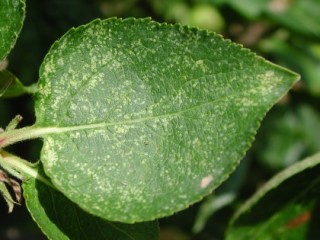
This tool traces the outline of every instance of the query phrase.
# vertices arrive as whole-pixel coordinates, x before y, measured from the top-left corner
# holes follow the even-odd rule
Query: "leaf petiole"
[[[42,136],[53,132],[51,128],[37,128],[33,126],[28,126],[30,127],[26,127],[17,129],[7,129],[3,132],[0,132],[0,149],[21,141],[42,137]]]
[[[54,189],[56,189],[55,188],[49,180],[38,172],[37,168],[35,168],[36,164],[29,163],[29,162],[25,160],[3,150],[1,150],[0,153],[0,166],[4,169],[9,173],[23,181],[31,177],[40,181],[50,187]]]

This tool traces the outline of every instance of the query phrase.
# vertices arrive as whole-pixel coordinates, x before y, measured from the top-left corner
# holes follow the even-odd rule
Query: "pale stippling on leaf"
[[[6,144],[26,138],[41,136],[44,141],[41,157],[45,170],[54,185],[70,199],[90,213],[109,220],[128,222],[146,221],[174,213],[201,199],[222,183],[236,167],[250,145],[262,118],[277,100],[283,96],[298,78],[296,74],[268,62],[245,49],[215,34],[178,25],[161,24],[145,19],[111,19],[102,21],[97,20],[68,32],[52,46],[41,67],[38,92],[35,96],[36,126],[20,131],[19,137],[8,137]]]
[[[61,193],[36,179],[31,179],[23,184],[23,188],[26,204],[33,218],[38,224],[41,229],[49,239],[66,240],[64,239],[81,240],[86,239],[127,240],[159,240],[159,235],[158,222],[156,221],[133,224],[127,224],[115,222],[109,222],[89,214],[81,209],[74,203],[69,200]],[[38,167],[36,169],[42,175],[45,173]]]

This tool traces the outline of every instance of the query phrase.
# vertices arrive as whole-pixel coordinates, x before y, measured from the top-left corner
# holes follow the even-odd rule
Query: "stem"
[[[9,131],[7,131],[0,133],[0,149],[20,141],[37,138],[41,137],[44,135],[55,132],[56,128],[39,128],[32,126],[28,127],[26,127],[18,129],[14,129]]]
[[[141,118],[114,122],[107,122],[93,123],[74,126],[62,127],[38,127],[35,125],[18,129],[14,129],[0,133],[0,149],[10,145],[17,142],[29,139],[37,138],[42,137],[49,134],[56,134],[75,131],[80,131],[92,129],[98,129],[105,128],[109,126],[124,125],[134,124],[156,119],[163,118],[173,117],[188,111],[196,107],[192,107],[192,108],[180,111],[181,112],[172,113],[156,116],[149,116]],[[202,104],[204,105],[208,103]]]
[[[55,188],[47,178],[43,176],[39,173],[37,168],[32,164],[23,159],[2,150],[0,152],[2,156],[2,158],[0,158],[0,166],[1,164],[2,160],[4,165],[8,166],[22,174],[25,177],[31,177],[36,179],[40,181],[50,187],[54,189],[56,189]],[[24,179],[19,179],[22,180]]]
[[[32,84],[28,86],[24,86],[24,88],[28,94],[35,94],[38,90],[38,85],[39,84],[36,83]]]
[[[169,114],[161,116],[154,116],[137,119],[120,121],[116,122],[105,122],[81,125],[65,127],[38,127],[35,125],[18,129],[12,129],[8,131],[0,132],[0,149],[20,141],[37,138],[42,137],[49,134],[56,134],[75,131],[80,131],[92,129],[98,129],[105,128],[109,126],[121,125],[125,125],[143,122],[144,121],[151,120],[156,118],[173,116],[178,115],[175,113],[173,114]]]
[[[82,125],[77,126],[63,127],[43,127],[31,126],[18,129],[13,129],[8,131],[0,132],[0,149],[20,141],[37,138],[39,138],[49,134],[57,134],[62,133],[82,130],[95,129],[113,125],[119,124],[119,123],[100,123],[96,124]],[[125,121],[124,122],[120,122],[120,123],[121,124],[126,124],[135,122],[133,121]]]

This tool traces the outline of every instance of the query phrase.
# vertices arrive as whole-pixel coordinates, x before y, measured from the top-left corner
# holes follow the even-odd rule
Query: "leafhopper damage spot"
[[[209,175],[203,178],[202,179],[200,183],[200,187],[202,188],[206,188],[212,181],[213,180],[213,176],[211,175]]]

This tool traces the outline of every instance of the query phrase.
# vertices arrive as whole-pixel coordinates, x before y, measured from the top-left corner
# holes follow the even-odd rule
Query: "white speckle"
[[[207,69],[207,67],[203,60],[197,60],[195,63],[196,67],[200,68],[201,70],[205,72]]]
[[[123,126],[116,126],[115,128],[115,132],[119,134],[125,134],[129,131],[129,127],[125,125],[121,125]]]
[[[205,188],[212,182],[213,178],[213,176],[211,175],[209,175],[203,178],[202,179],[200,185],[201,188]]]
[[[55,165],[58,160],[58,157],[55,151],[51,150],[55,147],[59,148],[60,147],[56,144],[55,144],[54,140],[48,137],[47,139],[46,137],[46,143],[43,150],[46,154],[46,163],[48,168],[50,168]]]
[[[57,62],[59,66],[63,66],[64,64],[64,62],[62,58],[59,58]]]
[[[267,71],[265,75],[267,76],[265,77],[273,77],[275,75],[273,71]]]
[[[196,65],[202,65],[204,63],[203,60],[198,60],[197,62],[196,60]]]

